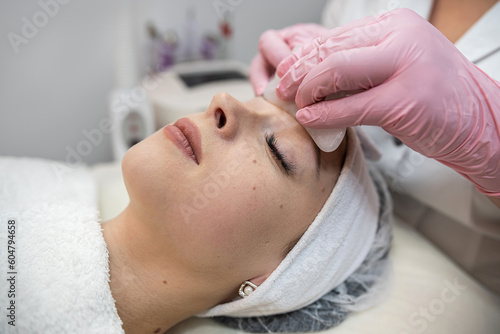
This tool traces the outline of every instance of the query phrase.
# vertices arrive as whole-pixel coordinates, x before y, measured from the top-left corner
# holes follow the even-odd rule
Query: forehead
[[[294,132],[304,138],[303,139],[315,145],[310,136],[294,117],[282,109],[268,102],[261,97],[256,97],[244,103],[251,110],[261,116],[261,124],[265,127],[272,127],[273,132],[282,132],[280,131]]]

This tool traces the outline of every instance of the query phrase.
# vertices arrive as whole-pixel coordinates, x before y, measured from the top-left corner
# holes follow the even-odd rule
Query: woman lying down
[[[350,128],[339,149],[331,153],[321,152],[298,122],[283,110],[258,97],[243,103],[223,92],[214,97],[206,112],[182,119],[158,131],[129,150],[122,161],[123,177],[131,202],[119,216],[100,225],[95,195],[95,187],[87,168],[76,170],[58,180],[50,162],[38,159],[2,158],[0,165],[3,192],[1,245],[7,242],[7,220],[16,219],[15,306],[15,327],[2,320],[0,327],[2,333],[163,333],[177,323],[191,316],[212,317],[229,326],[251,332],[282,332],[317,331],[337,325],[350,313],[376,304],[387,283],[386,271],[391,238],[389,218],[390,203],[385,186],[376,172],[369,173],[357,133]],[[2,308],[14,299],[5,300],[10,283],[2,279]],[[2,247],[2,268],[6,268],[6,247]]]

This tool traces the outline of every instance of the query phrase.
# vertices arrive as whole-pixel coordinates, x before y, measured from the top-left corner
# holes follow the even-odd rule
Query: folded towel
[[[0,263],[3,274],[10,278],[0,280],[0,303],[2,311],[0,326],[0,333],[124,333],[109,286],[109,275],[108,252],[102,233],[97,206],[95,182],[86,167],[73,168],[61,177],[57,169],[61,166],[47,160],[31,158],[0,157]],[[8,234],[8,226],[15,226],[15,234]],[[12,247],[9,252],[7,247],[9,240]]]

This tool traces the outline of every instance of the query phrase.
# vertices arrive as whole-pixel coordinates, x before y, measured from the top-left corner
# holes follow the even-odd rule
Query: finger
[[[321,36],[309,44],[295,51],[281,62],[277,69],[278,75],[282,78],[277,92],[279,97],[286,100],[292,100],[306,75],[321,63],[336,53],[380,45],[379,41],[385,36],[386,32],[381,32],[375,36],[367,36],[363,31],[364,27],[352,29],[342,35],[333,37]],[[310,50],[308,54],[306,50]]]
[[[342,51],[334,53],[309,71],[305,76],[298,88],[295,100],[299,108],[324,100],[329,95],[344,91],[367,90],[379,85],[390,78],[396,71],[397,68],[393,53],[385,47],[377,47],[371,46]]]
[[[277,72],[280,77],[282,77],[292,64],[298,60],[311,52],[316,48],[326,43],[327,41],[340,43],[342,42],[346,43],[349,39],[353,42],[342,46],[343,49],[351,48],[355,46],[360,46],[360,40],[367,40],[366,36],[374,29],[369,27],[378,23],[385,17],[369,16],[364,18],[350,22],[342,26],[333,29],[329,31],[325,29],[325,32],[314,41],[305,45],[294,53],[294,55],[288,57],[277,66]],[[364,36],[366,38],[360,38]]]
[[[331,30],[333,35],[341,35],[351,30],[361,28],[366,29],[373,30],[373,26],[377,25],[381,28],[390,24],[394,14],[399,12],[398,10],[394,10],[379,14],[365,17],[349,22],[341,26],[335,28]],[[367,32],[368,35],[371,32]]]
[[[302,56],[300,49],[295,51],[280,64],[277,69],[277,72],[281,79],[276,91],[277,95],[282,99],[291,101],[294,100],[299,86],[309,71],[316,66],[320,61],[318,57],[318,53],[319,45],[308,54],[303,54]],[[311,44],[318,44],[318,39],[315,39]]]
[[[291,54],[291,49],[279,32],[275,30],[268,30],[261,35],[259,42],[259,51],[271,66],[275,69],[282,60]]]
[[[333,52],[368,46],[378,45],[380,41],[385,39],[390,30],[384,29],[391,24],[393,18],[398,11],[393,11],[379,15],[366,17],[346,24],[326,32],[311,42],[294,51],[293,54],[284,59],[277,67],[277,73],[282,78],[298,60],[316,51],[319,60],[324,58]],[[284,94],[283,97],[290,98]]]
[[[320,46],[321,36],[314,39],[309,43],[305,44],[305,45],[298,48],[292,52],[280,62],[276,68],[276,71],[279,77],[282,78],[298,60],[308,56],[313,53],[317,55],[317,50]]]
[[[296,119],[303,125],[312,128],[340,128],[361,125],[373,125],[382,127],[389,131],[394,128],[393,112],[401,112],[401,109],[411,108],[399,99],[386,92],[391,91],[400,95],[389,82],[358,94],[336,100],[324,101],[313,104],[299,110],[296,115]]]
[[[284,29],[279,32],[291,50],[293,50],[297,47],[300,47],[307,44],[317,37],[330,31],[327,28],[317,24],[297,24],[291,29]]]
[[[259,96],[263,94],[266,87],[270,80],[270,75],[271,77],[272,72],[270,73],[270,66],[265,60],[260,53],[255,56],[250,65],[249,79],[256,95]]]

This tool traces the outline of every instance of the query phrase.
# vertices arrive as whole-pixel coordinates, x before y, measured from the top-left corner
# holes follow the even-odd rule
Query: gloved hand
[[[267,85],[274,74],[276,68],[281,61],[292,53],[293,48],[306,44],[315,38],[327,32],[328,28],[315,24],[298,24],[281,30],[268,30],[261,35],[259,42],[259,52],[250,64],[250,80],[253,86],[256,95],[262,95]]]
[[[474,183],[478,190],[489,196],[500,197],[500,83],[492,79],[464,57],[439,31],[413,11],[406,9],[399,9],[378,16],[362,19],[332,30],[297,50],[279,64],[277,71],[282,80],[276,91],[280,98],[296,101],[300,109],[296,116],[297,120],[305,126],[313,128],[340,128],[363,124],[380,126],[414,150],[428,157],[433,158],[450,167]],[[324,97],[340,91],[350,92],[364,90],[357,94],[337,100],[323,101]]]

